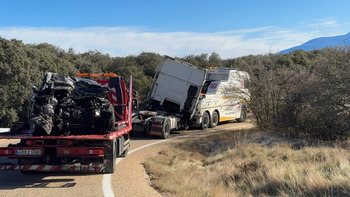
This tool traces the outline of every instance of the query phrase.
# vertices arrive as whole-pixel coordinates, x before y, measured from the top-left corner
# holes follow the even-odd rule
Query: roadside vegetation
[[[198,138],[174,145],[169,148],[159,152],[143,164],[150,178],[151,185],[159,191],[164,196],[284,196],[350,196],[350,151],[350,144],[344,142],[337,144],[327,141],[293,139],[282,137],[273,133],[260,132],[256,129],[238,131],[229,131],[216,135],[210,135],[204,139]]]

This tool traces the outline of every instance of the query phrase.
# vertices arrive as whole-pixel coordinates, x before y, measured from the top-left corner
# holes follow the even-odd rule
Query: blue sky
[[[350,11],[350,0],[240,0],[114,0],[19,0],[0,0],[0,36],[7,39],[18,39],[26,43],[49,43],[64,49],[72,48],[78,53],[96,50],[114,56],[136,55],[142,52],[155,52],[160,54],[181,57],[192,54],[210,53],[216,52],[224,59],[253,54],[261,54],[274,53],[303,43],[313,38],[340,35],[350,32]]]

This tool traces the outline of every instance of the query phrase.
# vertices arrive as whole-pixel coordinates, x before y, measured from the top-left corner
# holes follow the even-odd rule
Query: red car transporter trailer
[[[115,131],[106,134],[86,135],[32,136],[30,129],[21,130],[20,133],[12,134],[9,132],[0,134],[0,139],[19,139],[21,143],[15,144],[11,144],[6,147],[0,147],[0,157],[6,157],[11,159],[12,163],[0,163],[0,170],[18,170],[24,173],[29,173],[32,171],[43,171],[47,172],[56,171],[81,172],[97,172],[114,173],[116,165],[116,157],[122,156],[126,156],[129,148],[130,137],[129,132],[131,131],[132,123],[131,115],[132,113],[132,76],[130,76],[128,91],[124,81],[119,77],[114,74],[100,74],[80,73],[76,77],[104,77],[109,79],[95,79],[93,80],[103,85],[109,86],[111,90],[109,97],[109,101],[114,105],[114,113],[116,118],[115,127]],[[117,80],[118,83],[111,82]]]

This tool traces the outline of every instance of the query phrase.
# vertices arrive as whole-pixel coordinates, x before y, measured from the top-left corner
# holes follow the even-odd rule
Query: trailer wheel
[[[211,128],[215,128],[218,124],[219,120],[219,116],[217,112],[218,111],[214,111],[211,118],[211,122],[210,126]]]
[[[204,130],[208,128],[210,123],[210,118],[208,113],[206,112],[204,112],[202,117],[201,128]]]
[[[110,149],[107,149],[106,154],[106,159],[110,161],[106,163],[106,167],[105,172],[108,173],[114,173],[116,166],[116,139],[114,139],[110,144]]]
[[[241,118],[236,119],[238,123],[239,122],[245,122],[247,115],[247,110],[246,106],[242,106],[240,117]]]
[[[160,137],[163,139],[167,139],[170,133],[170,123],[168,119],[166,119],[163,125],[163,128],[162,133]]]

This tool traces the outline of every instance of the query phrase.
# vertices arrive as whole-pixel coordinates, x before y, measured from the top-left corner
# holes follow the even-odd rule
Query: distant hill
[[[289,53],[290,52],[296,50],[302,50],[309,51],[317,49],[322,49],[326,47],[334,47],[342,45],[342,46],[346,45],[350,45],[350,33],[347,34],[338,36],[330,37],[322,37],[313,39],[301,45],[290,48],[279,52],[279,54]]]

